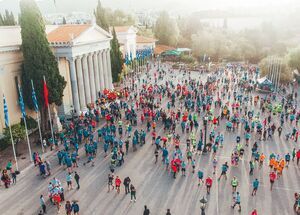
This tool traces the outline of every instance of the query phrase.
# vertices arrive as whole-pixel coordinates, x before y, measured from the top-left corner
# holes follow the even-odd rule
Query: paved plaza
[[[104,157],[103,146],[99,145],[94,167],[82,165],[87,160],[82,144],[79,151],[79,166],[76,170],[80,176],[81,189],[68,191],[66,181],[66,172],[62,166],[58,166],[57,155],[53,152],[46,154],[52,166],[52,176],[43,179],[39,175],[39,170],[31,165],[21,172],[17,184],[7,189],[0,187],[0,215],[32,215],[40,212],[39,197],[43,193],[47,202],[47,214],[57,214],[57,209],[49,202],[47,190],[48,183],[52,177],[58,178],[62,183],[65,190],[65,200],[78,200],[80,207],[80,215],[136,215],[143,214],[144,204],[148,207],[153,215],[165,215],[167,208],[171,210],[172,215],[192,215],[201,214],[200,207],[200,199],[204,196],[208,201],[205,214],[214,215],[250,214],[253,209],[257,209],[259,215],[293,215],[294,193],[300,191],[300,168],[295,162],[291,162],[288,168],[284,168],[282,177],[276,180],[272,192],[270,189],[268,159],[271,153],[279,154],[282,158],[288,151],[291,155],[293,148],[299,149],[299,144],[291,140],[285,141],[285,134],[292,131],[293,127],[289,122],[284,123],[282,135],[279,139],[277,131],[271,140],[259,141],[253,132],[249,147],[245,147],[245,154],[237,166],[231,166],[231,154],[236,144],[236,135],[241,136],[241,142],[245,143],[244,130],[241,125],[236,132],[226,132],[226,120],[222,119],[216,131],[224,134],[224,147],[217,150],[218,165],[216,174],[213,175],[212,152],[205,154],[192,154],[196,161],[196,170],[193,175],[191,165],[187,164],[186,176],[181,176],[181,171],[174,180],[172,172],[166,171],[166,167],[161,160],[161,151],[156,165],[154,153],[155,147],[152,143],[151,132],[147,133],[145,146],[138,146],[137,151],[133,152],[131,142],[128,155],[125,156],[125,162],[121,167],[117,167],[115,172],[123,181],[125,177],[129,176],[137,191],[137,202],[130,202],[130,194],[126,195],[122,183],[120,195],[115,190],[108,192],[107,186],[110,160],[110,156]],[[261,170],[256,165],[253,176],[249,176],[249,162],[251,158],[251,149],[254,141],[258,141],[258,150],[266,155],[266,159]],[[239,184],[237,189],[241,195],[242,212],[238,212],[237,208],[232,209],[233,200],[231,184],[230,183],[233,176],[237,177]],[[171,79],[175,85],[189,76],[177,70],[173,73],[168,73],[157,83],[162,84]],[[207,195],[205,185],[198,186],[198,180],[197,173],[199,169],[204,172],[204,180],[209,174],[212,178],[213,182],[210,195]],[[189,135],[181,132],[180,121],[176,128],[176,133],[180,135],[180,146],[185,156],[186,140]],[[221,172],[221,166],[226,160],[229,164],[228,179],[217,180]],[[252,182],[256,178],[261,182],[256,196],[251,196],[252,188]],[[192,71],[191,78],[202,81],[206,81],[207,75]],[[157,136],[166,136],[160,120],[157,125]],[[200,124],[196,138],[198,143],[200,131],[203,127],[202,119],[203,112],[198,118]],[[133,131],[142,129],[146,130],[146,125],[138,121],[138,127],[133,126]],[[165,97],[162,102],[162,107],[166,109],[169,99]],[[169,155],[173,153],[174,145],[168,144]],[[279,125],[279,118],[274,116],[272,121]],[[260,114],[261,119],[267,118],[268,114]],[[65,214],[63,202],[60,214]],[[209,124],[207,134],[214,128]],[[155,67],[150,72],[153,80]],[[214,108],[215,114],[219,113],[220,109]],[[178,109],[180,100],[175,101]],[[255,107],[249,105],[249,110]],[[138,112],[138,119],[140,119],[140,112]],[[142,84],[138,84],[139,89]]]

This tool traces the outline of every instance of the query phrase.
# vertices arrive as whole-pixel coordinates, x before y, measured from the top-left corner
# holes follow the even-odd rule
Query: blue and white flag
[[[8,129],[9,126],[9,119],[8,112],[8,108],[4,94],[3,93],[3,98],[4,112],[5,124]]]
[[[36,94],[34,88],[33,83],[31,80],[32,84],[32,98],[35,111],[35,112],[39,112],[39,108],[36,96]]]
[[[26,117],[25,106],[24,105],[24,101],[22,96],[22,92],[20,87],[18,84],[19,96],[19,103],[22,115],[23,119],[24,118]]]

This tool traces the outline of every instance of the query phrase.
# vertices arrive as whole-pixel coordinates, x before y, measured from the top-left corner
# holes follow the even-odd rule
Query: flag
[[[38,112],[39,110],[38,104],[35,91],[34,88],[32,80],[31,79],[32,85],[32,98],[34,106],[35,112]]]
[[[47,85],[45,79],[43,83],[44,98],[45,105],[47,108],[49,104],[48,95],[49,94],[48,91]]]
[[[6,127],[9,127],[9,119],[8,112],[8,108],[4,94],[3,93],[3,98],[4,112],[5,123]]]
[[[22,92],[20,87],[18,84],[19,96],[19,103],[22,115],[23,119],[24,118],[26,117],[25,106],[24,105],[24,101],[22,96]]]

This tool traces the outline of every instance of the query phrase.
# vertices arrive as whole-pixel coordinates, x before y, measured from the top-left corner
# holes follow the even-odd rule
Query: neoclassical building
[[[58,114],[69,114],[73,108],[77,113],[86,109],[87,105],[96,101],[99,92],[106,88],[113,89],[111,70],[110,49],[110,43],[112,36],[97,25],[52,25],[46,27],[46,31],[49,43],[57,60],[60,73],[65,79],[67,84],[64,90],[63,103],[58,109]],[[21,30],[19,26],[11,26],[7,27],[0,27],[0,95],[5,94],[8,105],[11,124],[20,122],[21,114],[19,109],[18,100],[17,83],[20,82],[21,71],[21,67],[23,59],[22,53],[20,49],[21,43]],[[3,102],[1,98],[0,103],[0,134],[4,126]],[[27,110],[29,116],[31,111]]]

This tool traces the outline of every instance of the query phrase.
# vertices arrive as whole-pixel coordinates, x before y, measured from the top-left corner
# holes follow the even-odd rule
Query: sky
[[[156,11],[164,10],[172,12],[180,12],[184,13],[205,10],[235,10],[239,9],[246,10],[252,9],[253,10],[270,10],[274,8],[284,10],[300,7],[300,0],[101,0],[104,7],[109,7],[115,9],[121,9],[129,12],[144,10],[158,10]],[[98,0],[56,0],[56,8],[54,5],[53,0],[37,0],[42,13],[46,14],[49,13],[68,13],[73,11],[90,13],[95,7]],[[6,9],[13,11],[15,13],[19,13],[19,0],[0,0],[0,11],[4,11]]]

